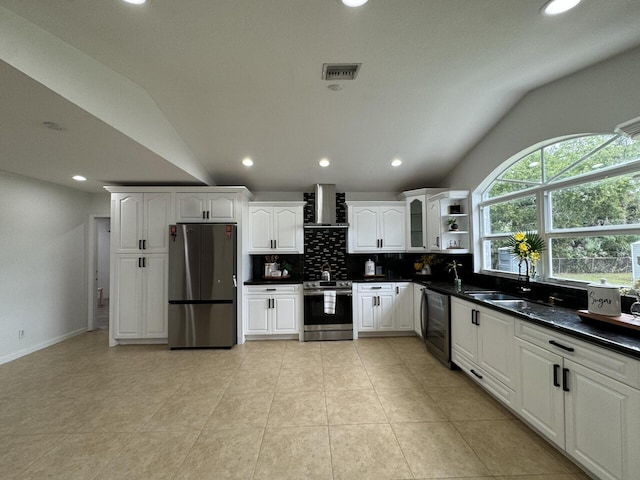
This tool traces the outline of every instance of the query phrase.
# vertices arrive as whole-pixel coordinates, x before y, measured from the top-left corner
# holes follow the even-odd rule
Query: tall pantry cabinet
[[[118,340],[133,339],[167,339],[167,327],[168,241],[168,226],[173,218],[171,192],[129,192],[112,194],[112,259],[112,279],[110,309],[110,318],[113,329],[113,337]]]

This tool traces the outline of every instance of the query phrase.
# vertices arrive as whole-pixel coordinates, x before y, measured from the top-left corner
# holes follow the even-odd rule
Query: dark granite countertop
[[[354,283],[379,283],[402,282],[412,282],[415,281],[411,278],[401,278],[399,277],[397,278],[377,277],[367,278],[361,277],[350,280]]]
[[[448,294],[485,307],[513,315],[515,317],[520,318],[603,347],[635,358],[640,360],[640,333],[611,325],[600,324],[587,320],[583,320],[577,315],[576,310],[549,305],[523,297],[527,302],[527,306],[522,309],[513,309],[500,306],[481,300],[475,299],[464,291],[476,291],[488,289],[471,285],[463,285],[463,292],[457,292],[452,283],[423,281],[421,284],[441,293]]]
[[[302,284],[303,281],[301,277],[296,276],[292,276],[284,279],[275,279],[253,278],[244,282],[244,285],[273,285],[298,284]]]

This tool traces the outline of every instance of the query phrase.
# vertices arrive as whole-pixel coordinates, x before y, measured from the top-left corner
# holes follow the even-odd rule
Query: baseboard
[[[87,331],[86,327],[79,329],[43,342],[18,351],[2,357],[0,357],[0,365],[17,359],[63,341],[86,332]]]

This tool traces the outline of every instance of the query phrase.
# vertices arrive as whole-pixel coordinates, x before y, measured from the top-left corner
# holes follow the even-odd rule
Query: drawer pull
[[[472,369],[470,370],[472,374],[476,376],[477,378],[482,379],[483,379],[483,376],[475,371],[476,370]]]
[[[277,291],[277,289],[275,288],[266,288],[265,291]]]
[[[570,352],[574,352],[574,348],[573,347],[569,347],[559,343],[553,340],[549,340],[549,344],[553,345],[566,351]]]

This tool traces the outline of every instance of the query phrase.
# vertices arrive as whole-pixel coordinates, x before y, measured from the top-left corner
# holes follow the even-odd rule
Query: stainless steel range
[[[336,281],[307,281],[303,283],[304,307],[304,341],[330,340],[353,340],[352,289],[352,282],[347,280],[338,280]]]

